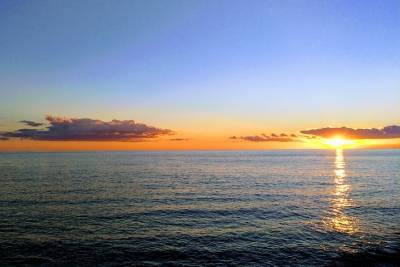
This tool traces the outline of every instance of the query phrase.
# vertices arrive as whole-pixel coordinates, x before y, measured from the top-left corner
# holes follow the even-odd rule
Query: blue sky
[[[223,124],[229,128],[307,128],[326,125],[361,127],[376,127],[397,123],[400,115],[400,1],[294,1],[20,1],[0,1],[0,126],[4,128],[21,119],[43,120],[45,114],[76,117],[135,119],[168,128],[189,129],[203,128],[215,118],[212,130]]]

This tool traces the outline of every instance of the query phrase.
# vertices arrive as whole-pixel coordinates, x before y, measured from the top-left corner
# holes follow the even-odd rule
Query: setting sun
[[[355,142],[351,140],[344,139],[341,137],[335,137],[330,139],[329,139],[325,141],[326,144],[331,146],[335,148],[342,148],[343,146],[347,146],[352,144]]]

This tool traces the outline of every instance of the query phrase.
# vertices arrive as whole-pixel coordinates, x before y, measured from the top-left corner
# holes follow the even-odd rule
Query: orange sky
[[[315,149],[334,148],[326,143],[324,139],[318,140],[304,140],[304,142],[252,142],[240,140],[231,140],[227,137],[193,137],[182,141],[172,141],[168,139],[162,138],[156,140],[141,142],[115,142],[99,141],[95,142],[79,141],[44,141],[22,140],[17,139],[5,141],[0,141],[0,151],[70,151],[103,150],[198,150],[251,150],[274,149]],[[389,140],[358,140],[350,145],[344,146],[344,148],[400,148],[400,139],[391,139]]]
[[[136,132],[140,127],[144,127],[144,134],[154,131],[162,131],[169,128],[163,126],[152,126],[145,123],[128,120],[113,121],[109,120],[105,121],[101,120],[47,116],[46,118],[32,123],[42,123],[35,127],[23,122],[15,121],[0,129],[0,133],[18,133],[18,129],[29,129],[34,131],[38,134],[48,133],[55,134],[57,138],[62,137],[70,141],[50,141],[48,137],[42,141],[32,139],[38,138],[29,136],[23,138],[17,137],[12,137],[8,140],[0,140],[0,151],[66,151],[89,150],[225,150],[251,150],[274,149],[319,149],[334,148],[330,139],[338,136],[345,140],[345,135],[341,136],[334,132],[329,134],[329,139],[320,135],[301,134],[305,127],[300,127],[296,130],[293,126],[289,128],[277,120],[273,123],[261,123],[257,121],[251,121],[216,118],[210,119],[209,121],[197,120],[188,121],[186,128],[171,128],[173,132],[169,133],[161,132],[150,138],[133,138],[137,141],[116,141],[114,137],[119,138],[121,133],[128,129],[129,133]],[[350,142],[344,142],[343,148],[400,148],[400,139],[389,136],[385,139],[369,139],[355,138]],[[107,141],[77,141],[76,134],[84,137],[88,135],[92,138],[97,138],[98,133],[106,131],[107,137],[110,133],[113,137]],[[360,130],[382,134],[388,134],[383,127],[375,128],[369,124],[369,128],[345,128],[353,133]],[[328,127],[315,127],[314,130],[326,130],[333,131]],[[289,138],[294,141],[285,141],[285,138]],[[118,127],[111,130],[106,127]],[[276,125],[270,128],[266,125]],[[55,137],[51,134],[50,139]]]

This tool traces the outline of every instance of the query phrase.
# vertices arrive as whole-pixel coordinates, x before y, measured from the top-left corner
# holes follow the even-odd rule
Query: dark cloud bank
[[[172,130],[159,128],[136,122],[132,120],[113,120],[109,122],[99,120],[84,118],[64,118],[49,116],[45,117],[50,126],[43,129],[29,129],[25,128],[0,134],[0,139],[16,138],[47,141],[140,141],[159,137],[165,135],[171,135],[175,133]],[[25,120],[20,122],[22,122],[30,126],[35,127],[42,126],[43,124]]]
[[[320,137],[329,138],[338,135],[351,139],[383,139],[400,138],[400,126],[393,125],[391,126],[387,126],[383,128],[379,129],[375,128],[359,129],[347,128],[349,127],[333,128],[329,127],[316,129],[306,130],[301,131],[302,134],[310,135]]]

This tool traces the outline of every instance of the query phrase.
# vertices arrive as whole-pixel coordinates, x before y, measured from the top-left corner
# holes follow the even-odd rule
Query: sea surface
[[[280,150],[276,151],[196,151],[174,152],[85,152],[53,153],[0,153],[0,266],[6,266],[203,266],[332,266],[353,265],[374,266],[400,266],[400,150]]]

